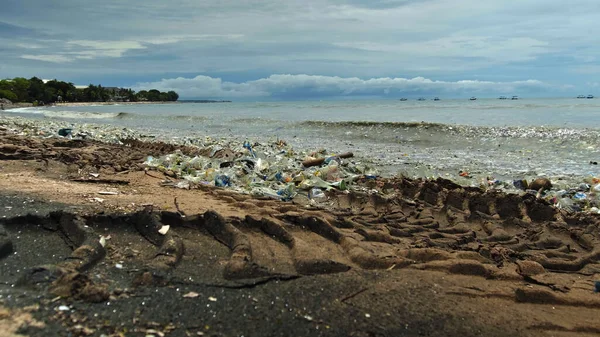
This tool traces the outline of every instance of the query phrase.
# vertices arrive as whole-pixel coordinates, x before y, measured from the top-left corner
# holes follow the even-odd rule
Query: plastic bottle
[[[341,175],[337,163],[333,163],[325,167],[320,170],[320,178],[326,181],[330,182],[334,182],[339,180]]]
[[[304,189],[309,189],[313,187],[319,187],[327,189],[331,189],[331,188],[330,184],[329,184],[318,177],[314,176],[312,176],[302,181],[298,186],[299,188]]]
[[[288,201],[294,198],[297,194],[295,185],[293,184],[287,184],[286,187],[277,191],[277,195],[279,195],[283,201]]]
[[[288,183],[293,180],[292,179],[290,176],[281,172],[277,172],[274,176],[274,180],[285,183]]]
[[[320,189],[318,188],[312,188],[309,192],[308,196],[310,197],[308,198],[317,202],[325,201],[327,198],[326,194]]]
[[[246,141],[243,143],[243,147],[249,151],[253,158],[256,158],[256,155],[250,143],[251,142]]]
[[[205,172],[200,175],[201,177],[205,179],[205,181],[212,181],[216,179],[217,173],[215,169],[213,168],[208,168]]]
[[[337,188],[342,191],[347,189],[347,185],[344,179],[333,183],[329,183],[331,184],[329,185]]]
[[[189,160],[189,161],[186,165],[189,167],[196,169],[203,169],[207,163],[206,164],[206,160],[197,156]]]
[[[152,156],[148,156],[144,164],[150,167],[157,167],[161,165],[161,161],[157,158],[155,158]]]
[[[341,159],[339,157],[335,156],[330,156],[325,158],[323,163],[326,165],[328,165],[333,162],[340,163],[341,161]]]
[[[562,199],[558,199],[558,201],[556,205],[559,209],[564,209],[568,211],[573,211],[574,203],[570,198],[560,198]]]
[[[591,186],[589,184],[583,183],[579,185],[578,188],[581,191],[587,191],[589,190]]]

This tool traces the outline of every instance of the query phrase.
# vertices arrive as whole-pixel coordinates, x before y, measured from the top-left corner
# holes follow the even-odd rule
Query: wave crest
[[[375,129],[396,131],[402,129],[408,132],[413,131],[413,132],[426,131],[429,133],[445,134],[466,137],[493,138],[521,138],[544,139],[571,140],[597,140],[600,136],[598,130],[590,129],[538,126],[504,126],[500,127],[490,126],[476,126],[427,122],[387,122],[365,121],[306,121],[298,123],[303,127],[313,127],[333,129],[362,130],[366,128]]]

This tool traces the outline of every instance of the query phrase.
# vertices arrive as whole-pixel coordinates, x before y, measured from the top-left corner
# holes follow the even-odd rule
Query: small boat
[[[468,99],[471,101],[474,101],[478,99],[476,97],[472,97]]]
[[[504,100],[508,99],[507,98],[506,96],[501,96],[497,99]]]
[[[517,100],[520,98],[517,96],[512,96],[511,100]]]
[[[432,100],[436,101],[440,101],[440,98],[436,97]]]
[[[401,98],[398,100],[403,101],[407,101],[407,98]]]
[[[595,97],[593,95],[589,95],[585,98],[589,99],[593,99]]]
[[[579,99],[583,99],[587,97],[584,95],[578,95],[577,98]]]
[[[416,100],[420,101],[425,101],[426,99],[422,97],[421,97]]]

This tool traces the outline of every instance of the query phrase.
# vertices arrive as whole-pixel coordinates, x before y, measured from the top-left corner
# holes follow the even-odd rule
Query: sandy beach
[[[91,1],[5,0],[0,15],[0,337],[418,337],[559,337],[600,336],[600,52],[594,27],[600,28],[600,2],[403,0],[249,1]]]
[[[494,336],[592,336],[600,332],[600,299],[594,291],[600,270],[598,247],[598,216],[560,211],[541,199],[464,187],[443,179],[429,181],[398,178],[359,179],[356,183],[371,192],[329,191],[327,207],[319,207],[300,197],[288,202],[240,194],[224,188],[199,185],[175,189],[177,179],[142,165],[148,155],[158,156],[178,150],[189,155],[209,153],[196,147],[134,141],[121,145],[84,140],[22,136],[3,126],[0,133],[0,326],[1,336],[204,336],[397,336],[401,335]]]
[[[61,107],[69,107],[86,106],[109,105],[137,105],[160,104],[180,104],[183,102],[163,101],[138,101],[134,102],[56,102],[51,105]]]
[[[154,102],[146,101],[142,101],[138,102],[56,102],[47,106],[64,107],[92,106],[105,105],[130,105],[165,104],[181,104],[181,102],[168,102],[152,101]],[[31,103],[12,103],[10,104],[4,103],[2,107],[6,110],[18,108],[26,108],[35,106]]]
[[[26,108],[31,107],[34,105],[31,103],[9,103],[11,104],[6,103],[2,103],[4,110],[14,109],[17,108]]]

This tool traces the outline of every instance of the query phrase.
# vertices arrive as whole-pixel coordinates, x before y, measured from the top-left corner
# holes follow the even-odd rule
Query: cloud
[[[574,73],[585,74],[596,74],[594,75],[600,74],[600,65],[596,64],[591,64],[587,63],[589,64],[582,64],[571,67],[571,71]]]
[[[361,8],[380,9],[388,9],[395,8],[403,6],[408,6],[413,5],[419,2],[428,1],[432,0],[350,0],[348,1],[339,1],[340,4],[348,4],[352,6]]]
[[[127,51],[138,49],[146,49],[140,42],[134,41],[104,41],[82,40],[67,41],[65,44],[59,43],[54,43],[54,49],[59,49],[62,47],[62,51],[52,54],[48,54],[30,55],[32,54],[21,55],[22,59],[36,60],[48,62],[60,63],[71,62],[78,59],[88,60],[91,59],[107,57],[117,58],[122,56]],[[23,48],[34,49],[44,48],[39,45],[29,45],[19,44]]]
[[[455,58],[462,57],[481,58],[495,64],[532,60],[539,54],[547,53],[550,43],[530,38],[495,38],[483,36],[469,36],[453,35],[446,37],[426,41],[404,42],[393,44],[372,43],[367,41],[359,42],[349,42],[333,43],[338,46],[369,51],[398,54],[399,57],[416,59],[423,57],[432,57]]]
[[[33,29],[28,28],[17,25],[15,25],[0,21],[0,37],[23,37],[34,36],[41,35]]]
[[[468,95],[483,93],[493,93],[538,92],[551,89],[552,86],[537,80],[531,80],[507,82],[499,82],[472,80],[448,81],[438,81],[420,77],[410,78],[380,78],[362,79],[354,77],[345,78],[334,76],[326,76],[279,74],[256,80],[236,83],[201,75],[193,78],[185,78],[181,77],[152,82],[139,83],[134,86],[134,90],[142,90],[157,89],[163,91],[175,90],[184,98],[251,98],[298,99],[320,97],[368,96],[391,97],[402,95],[412,96],[429,94]]]
[[[82,56],[85,58],[110,57],[121,57],[126,52],[130,50],[141,49],[147,48],[137,41],[104,41],[82,40],[67,41],[67,49],[75,49],[76,51],[71,52],[75,57]],[[84,50],[77,50],[82,48]]]
[[[172,44],[181,42],[198,41],[212,41],[221,39],[228,40],[235,40],[244,36],[241,34],[188,34],[177,36],[171,35],[157,36],[137,41],[129,40],[69,40],[64,43],[60,41],[52,40],[39,40],[46,45],[36,44],[17,43],[16,46],[25,49],[33,49],[52,48],[55,52],[52,54],[31,55],[31,54],[22,55],[21,58],[35,60],[59,63],[71,62],[77,60],[90,60],[100,58],[119,58],[132,51],[146,49],[153,45]]]
[[[66,56],[62,55],[46,55],[42,54],[38,55],[34,55],[24,54],[26,55],[21,55],[21,58],[30,60],[34,60],[53,63],[59,63],[70,62],[72,59]]]
[[[188,42],[197,41],[204,41],[227,40],[231,39],[234,40],[239,39],[245,36],[242,34],[184,34],[180,35],[159,35],[155,37],[146,38],[141,41],[145,43],[160,45],[161,44],[169,44],[176,43],[184,41]]]
[[[600,88],[600,83],[598,82],[587,82],[586,85],[591,88]]]
[[[60,77],[69,73],[79,81],[96,83],[98,77],[112,75],[126,80],[111,85],[126,85],[150,79],[188,77],[192,74],[204,74],[245,83],[273,74],[303,74],[347,78],[414,78],[419,76],[457,82],[463,78],[491,80],[495,83],[511,83],[523,78],[536,78],[555,85],[570,84],[578,86],[594,80],[600,66],[600,47],[596,32],[600,27],[600,2],[593,0],[578,0],[569,6],[558,0],[483,1],[479,0],[238,0],[205,1],[183,0],[170,3],[159,0],[104,0],[100,2],[29,0],[4,0],[0,18],[0,57],[3,67],[3,76],[31,76]],[[242,95],[237,88],[228,93]]]
[[[26,49],[38,49],[43,48],[45,47],[39,44],[27,43],[17,43],[15,46],[19,48]]]

